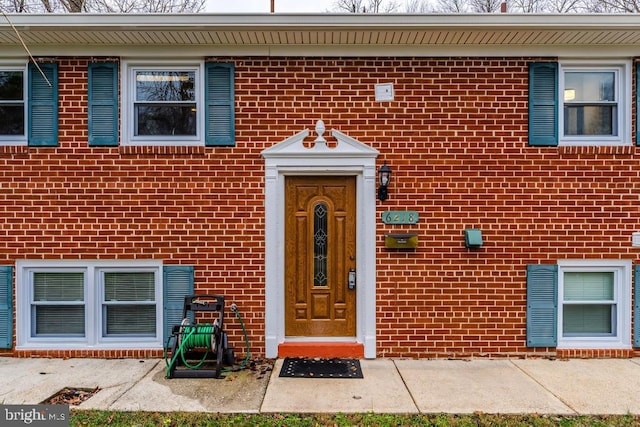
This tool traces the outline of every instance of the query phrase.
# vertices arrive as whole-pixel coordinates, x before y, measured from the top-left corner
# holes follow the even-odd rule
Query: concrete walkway
[[[228,375],[223,379],[165,379],[165,362],[157,359],[138,360],[134,359],[32,359],[0,358],[0,404],[34,404],[42,402],[66,387],[77,389],[100,389],[77,407],[83,409],[135,410],[154,411],[182,411],[270,413],[279,412],[347,413],[362,412],[393,413],[471,413],[478,411],[486,413],[591,414],[640,414],[640,359],[615,359],[554,361],[542,359],[405,360],[401,359],[361,360],[364,379],[328,379],[282,378],[278,376],[283,360],[277,360],[273,366],[266,364]]]

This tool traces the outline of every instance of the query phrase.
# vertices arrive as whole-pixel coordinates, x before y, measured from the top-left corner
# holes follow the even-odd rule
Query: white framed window
[[[125,145],[204,145],[204,99],[203,62],[179,62],[173,61],[170,65],[159,62],[140,62],[122,61],[124,81],[123,85],[124,95],[123,133]]]
[[[558,269],[558,348],[631,348],[631,261],[559,261]]]
[[[0,122],[0,145],[27,145],[27,90],[28,86],[27,81],[27,69],[26,64],[6,65],[0,64],[0,116],[2,119]]]
[[[16,265],[17,299],[17,348],[28,349],[35,348],[125,348],[135,344],[136,348],[162,348],[162,263],[155,261],[18,261]]]
[[[152,270],[99,269],[98,278],[100,293],[102,337],[155,337],[157,329],[156,325],[157,321],[156,272]]]
[[[53,271],[45,269],[33,269],[29,274],[29,304],[30,336],[37,338],[82,338],[86,336],[86,274],[85,270],[69,268],[57,271]]]
[[[570,61],[566,60],[559,63],[559,145],[631,145],[631,63],[627,61],[614,62],[596,61]]]

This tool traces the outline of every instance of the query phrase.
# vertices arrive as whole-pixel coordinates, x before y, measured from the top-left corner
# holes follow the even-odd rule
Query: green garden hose
[[[166,352],[168,348],[168,341],[165,350],[165,362],[167,365],[166,377],[169,377],[171,368],[175,363],[179,354],[183,364],[190,369],[197,369],[202,366],[205,362],[210,350],[215,352],[215,337],[219,328],[217,323],[212,324],[192,325],[184,324],[187,319],[183,319],[183,323],[180,327],[180,338],[178,348],[172,356],[171,362],[167,364]],[[205,348],[206,352],[200,361],[194,365],[188,363],[185,357],[185,351],[194,348]]]
[[[210,351],[226,351],[225,347],[216,349],[216,335],[222,333],[216,320],[215,324],[190,325],[189,320],[185,318],[180,327],[179,333],[168,338],[164,348],[164,357],[167,368],[165,377],[169,379],[171,371],[179,355],[183,364],[190,369],[197,369],[204,364]],[[249,362],[250,358],[250,344],[246,328],[243,321],[236,304],[230,306],[231,311],[235,314],[241,326],[245,340],[246,350],[246,355],[243,361],[238,367],[224,369],[220,372],[233,372],[241,370],[245,368]],[[201,360],[193,366],[186,361],[185,352],[194,348],[205,348],[206,352]],[[168,355],[168,350],[172,338],[178,340],[176,350],[169,362]]]
[[[201,324],[192,326],[188,325],[182,327],[182,332],[187,334],[183,336],[182,345],[188,349],[199,348],[206,348],[209,350],[215,351],[215,336],[217,335],[218,325],[214,323],[215,324]]]
[[[236,368],[231,368],[223,369],[222,372],[231,372],[238,371],[244,369],[247,365],[250,359],[250,345],[247,332],[243,321],[236,304],[235,303],[230,306],[231,311],[235,314],[241,326],[245,340],[246,350],[246,354],[245,358],[241,364]]]

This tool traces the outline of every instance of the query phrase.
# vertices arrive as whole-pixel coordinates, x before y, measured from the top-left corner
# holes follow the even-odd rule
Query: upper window
[[[564,137],[618,136],[618,100],[619,96],[617,88],[618,74],[616,70],[602,71],[575,71],[565,71],[564,76],[565,89],[563,93],[564,109],[563,117],[564,121]]]
[[[202,95],[203,89],[201,65],[190,65],[174,67],[163,67],[147,65],[130,66],[127,75],[130,79],[128,87],[130,91],[128,104],[129,110],[127,117],[129,119],[128,142],[132,144],[159,145],[196,145],[203,144],[203,113]]]
[[[631,119],[630,112],[631,87],[629,68],[628,64],[611,64],[591,61],[587,63],[577,62],[564,62],[560,63],[559,82],[559,115],[560,145],[609,145],[630,144]]]
[[[135,69],[134,127],[133,132],[133,137],[155,136],[168,137],[197,136],[197,127],[196,76],[196,70],[156,71]]]
[[[235,144],[234,109],[234,65],[227,63],[177,62],[170,65],[150,62],[125,62],[123,66],[125,107],[122,121],[123,125],[124,144],[133,145],[196,145],[231,146]]]
[[[157,262],[34,262],[24,261],[18,263],[17,275],[18,287],[17,298],[18,304],[18,346],[25,348],[50,347],[64,348],[81,346],[116,347],[135,343],[137,347],[159,347],[162,343],[162,283],[161,264]]]
[[[570,348],[625,347],[630,346],[630,329],[631,319],[630,315],[631,297],[631,265],[627,262],[581,261],[559,262],[558,287],[558,347]]]
[[[569,60],[560,62],[536,62],[529,64],[529,96],[528,144],[534,146],[580,145],[587,146],[612,145],[632,145],[631,130],[631,63],[627,61],[585,61]]]
[[[25,76],[26,76],[26,67],[0,67],[0,116],[2,119],[0,122],[0,144],[13,143],[26,143],[26,100],[27,88]]]

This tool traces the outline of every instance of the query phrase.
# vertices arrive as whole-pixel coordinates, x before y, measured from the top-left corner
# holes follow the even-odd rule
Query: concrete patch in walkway
[[[478,411],[488,413],[530,413],[569,414],[573,411],[507,360],[494,360],[476,359],[471,361],[460,360],[394,360],[421,413],[472,413]]]
[[[156,369],[137,383],[109,408],[126,411],[138,410],[149,411],[178,411],[201,412],[240,413],[255,413],[259,412],[269,379],[270,372],[259,374],[249,369],[225,374],[223,378],[209,378],[187,379],[181,378],[165,379],[166,368],[164,363],[160,363]]]

